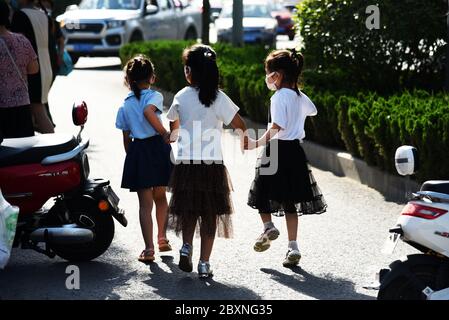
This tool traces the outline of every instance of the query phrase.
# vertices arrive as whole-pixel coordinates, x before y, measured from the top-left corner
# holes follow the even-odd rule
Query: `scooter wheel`
[[[79,262],[92,260],[103,254],[109,247],[113,239],[115,230],[114,222],[112,216],[99,211],[95,205],[90,204],[89,207],[83,206],[84,209],[77,208],[71,212],[72,218],[76,221],[80,214],[88,216],[93,222],[94,226],[89,228],[94,234],[94,239],[90,242],[83,244],[66,245],[68,244],[60,245],[50,245],[55,254],[64,259],[70,261],[75,261]],[[87,205],[86,201],[80,203]]]
[[[406,260],[395,265],[390,272],[392,277],[385,276],[387,282],[381,285],[377,299],[380,300],[426,300],[426,296],[423,294],[423,290],[428,287],[438,291],[437,280],[440,264],[437,260],[430,259],[426,259],[426,261],[414,261]]]

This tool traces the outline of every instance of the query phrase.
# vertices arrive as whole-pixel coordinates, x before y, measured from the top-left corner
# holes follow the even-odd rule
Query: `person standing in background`
[[[31,109],[37,130],[41,133],[54,133],[54,127],[47,114],[45,109],[45,105],[48,101],[48,94],[52,83],[53,75],[50,57],[50,51],[56,50],[51,35],[51,20],[44,12],[34,6],[34,0],[12,0],[11,5],[16,10],[13,15],[11,25],[11,31],[24,34],[23,35],[29,40],[37,54],[40,68],[39,73],[28,76],[28,89],[31,105]]]
[[[3,138],[17,138],[33,136],[34,132],[29,95],[28,93],[27,74],[38,74],[39,66],[37,56],[33,49],[31,43],[23,35],[10,32],[7,28],[9,25],[10,10],[7,4],[4,0],[0,0],[0,136]]]
[[[56,50],[50,50],[50,58],[52,66],[53,78],[52,85],[57,75],[59,69],[63,63],[63,57],[65,45],[65,39],[59,24],[52,16],[52,13],[54,8],[54,4],[53,0],[42,0],[41,3],[47,14],[50,18],[52,24],[51,29],[51,40],[54,44],[56,46]],[[54,127],[56,126],[51,115],[51,114],[48,102],[45,105],[48,116],[52,123]],[[36,5],[39,5],[39,1],[36,1]]]

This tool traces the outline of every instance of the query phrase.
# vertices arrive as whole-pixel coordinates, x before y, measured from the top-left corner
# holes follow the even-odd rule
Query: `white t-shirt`
[[[177,160],[223,160],[221,144],[221,138],[223,127],[223,123],[228,125],[237,113],[239,109],[227,95],[223,92],[219,91],[216,99],[213,104],[207,107],[201,103],[199,99],[198,90],[192,87],[186,87],[175,95],[172,105],[168,111],[167,118],[171,121],[180,120],[180,129],[178,143],[178,155]]]
[[[313,116],[317,114],[317,110],[313,102],[303,93],[301,91],[299,96],[293,89],[282,88],[275,93],[271,98],[271,103],[270,110],[272,123],[271,121],[268,125],[269,129],[273,123],[275,123],[282,128],[272,139],[289,140],[293,140],[297,139],[301,140],[305,138],[304,124],[307,116]]]

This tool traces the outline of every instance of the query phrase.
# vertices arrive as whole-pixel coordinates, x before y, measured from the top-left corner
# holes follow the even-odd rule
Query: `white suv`
[[[82,0],[79,6],[69,6],[65,13],[57,17],[57,21],[59,22],[66,37],[66,48],[75,63],[80,56],[116,56],[123,44],[136,41],[158,39],[196,39],[201,33],[201,10],[191,6],[184,8],[180,1],[168,0]]]

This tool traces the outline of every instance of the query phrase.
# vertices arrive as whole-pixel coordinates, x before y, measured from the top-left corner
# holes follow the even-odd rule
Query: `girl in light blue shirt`
[[[138,193],[140,222],[145,244],[145,248],[137,259],[143,263],[154,262],[154,253],[152,210],[154,201],[156,208],[156,217],[158,228],[158,239],[159,251],[170,251],[171,247],[166,236],[167,214],[167,207],[166,190],[173,166],[171,160],[170,134],[164,127],[160,117],[163,110],[163,96],[150,88],[155,79],[154,67],[149,58],[139,55],[128,61],[125,70],[126,75],[125,82],[131,90],[125,99],[123,104],[118,111],[116,122],[116,127],[123,131],[123,141],[126,154],[122,182],[122,187]]]

